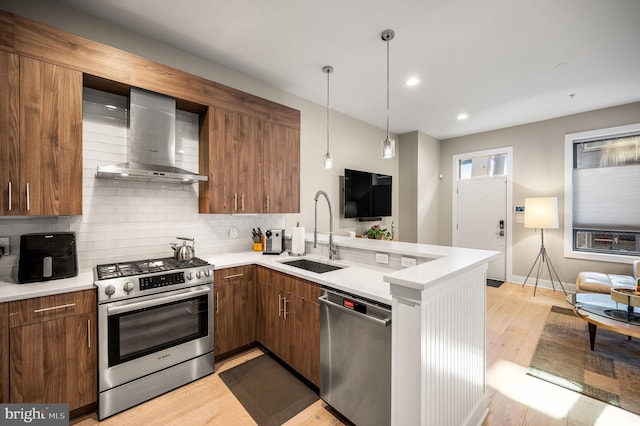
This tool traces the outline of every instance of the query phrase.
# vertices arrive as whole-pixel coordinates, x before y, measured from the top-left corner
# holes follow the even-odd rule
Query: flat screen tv
[[[349,169],[345,169],[344,180],[344,218],[357,218],[361,220],[374,220],[392,215],[392,176],[368,172]]]

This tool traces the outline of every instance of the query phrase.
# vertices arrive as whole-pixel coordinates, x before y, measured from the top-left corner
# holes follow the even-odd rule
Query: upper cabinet
[[[299,129],[256,118],[240,113],[225,111],[211,107],[205,114],[202,122],[200,138],[200,172],[209,175],[209,181],[199,183],[200,199],[200,213],[288,213],[299,212],[300,199],[299,182],[300,133]]]
[[[174,97],[180,109],[200,114],[200,154],[199,174],[207,174],[210,181],[199,183],[199,212],[204,213],[291,213],[300,211],[300,111],[106,45],[5,12],[0,11],[0,169],[2,199],[0,203],[0,215],[73,215],[82,213],[82,85],[116,93],[127,93],[130,87],[137,87]]]
[[[255,213],[261,211],[262,182],[262,159],[261,123],[258,119],[237,113],[210,107],[203,121],[200,139],[200,172],[209,175],[209,181],[199,183],[201,213]]]
[[[82,215],[82,73],[63,67],[5,52],[0,52],[0,138],[0,173],[2,192],[0,203],[1,215]]]
[[[296,213],[300,211],[300,130],[274,123],[264,123],[263,134],[264,138],[263,151],[263,168],[265,203],[264,213]]]
[[[19,174],[19,70],[19,59],[18,55],[0,51],[0,183],[1,187],[0,206],[0,216],[11,214],[18,214],[18,197],[17,190]]]

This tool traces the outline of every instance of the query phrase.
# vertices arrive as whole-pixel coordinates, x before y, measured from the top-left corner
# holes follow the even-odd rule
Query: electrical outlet
[[[1,246],[4,250],[4,253],[1,255],[9,255],[10,253],[10,239],[7,237],[0,237],[0,248]]]
[[[238,229],[237,227],[232,227],[230,228],[229,229],[229,239],[237,239],[239,234]]]
[[[405,256],[401,257],[401,266],[404,267],[411,267],[416,266],[417,262],[415,258],[403,257]]]
[[[389,255],[384,253],[376,253],[375,255],[375,259],[376,263],[387,264],[389,263]]]

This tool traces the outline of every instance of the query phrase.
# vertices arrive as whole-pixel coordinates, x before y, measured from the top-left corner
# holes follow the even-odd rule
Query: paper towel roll
[[[292,253],[295,254],[300,255],[305,253],[305,231],[304,227],[295,226],[292,231]]]

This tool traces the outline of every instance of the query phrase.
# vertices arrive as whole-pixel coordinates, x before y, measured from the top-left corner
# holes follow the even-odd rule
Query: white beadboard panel
[[[19,253],[20,234],[37,232],[76,232],[79,269],[88,269],[103,263],[170,256],[174,253],[170,247],[176,236],[195,237],[196,256],[208,257],[216,254],[249,250],[252,246],[251,229],[259,226],[262,230],[285,227],[285,214],[253,215],[198,215],[198,184],[188,185],[99,179],[95,178],[97,166],[126,162],[128,137],[128,98],[91,89],[84,89],[83,110],[83,215],[66,217],[0,218],[0,236],[10,238],[12,253]],[[197,114],[178,110],[176,114],[176,152],[176,166],[198,173],[198,152],[199,118]],[[3,263],[0,268],[0,278],[9,278],[12,270],[16,273],[17,266]],[[238,239],[229,239],[230,227],[238,228]],[[117,109],[108,109],[106,105],[114,105]]]
[[[479,402],[484,400],[486,391],[485,362],[485,270],[477,268],[439,285],[431,291],[425,291],[422,298],[424,321],[423,364],[424,378],[423,389],[425,398],[439,402],[423,412],[424,424],[453,425],[467,424],[468,418],[474,414]]]
[[[486,264],[460,274],[456,274],[420,291],[397,285],[391,284],[393,319],[393,348],[403,347],[403,351],[395,350],[392,356],[393,383],[392,420],[393,424],[439,425],[446,426],[480,424],[488,412],[488,404],[486,390],[485,313],[485,286]]]

